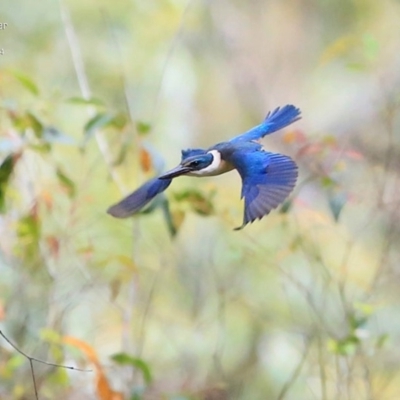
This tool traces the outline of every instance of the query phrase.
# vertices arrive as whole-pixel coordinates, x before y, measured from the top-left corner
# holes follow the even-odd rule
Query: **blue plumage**
[[[153,178],[145,183],[135,191],[116,204],[108,208],[107,212],[111,215],[117,218],[126,218],[140,211],[156,196],[160,193],[164,191],[171,183],[173,179],[165,179]]]
[[[230,140],[231,143],[239,143],[249,141],[259,140],[265,136],[283,128],[291,124],[300,119],[300,110],[292,105],[287,105],[281,108],[277,108],[272,112],[268,113],[264,121],[259,125],[242,134],[235,137]]]
[[[288,196],[295,186],[298,174],[298,169],[296,164],[290,157],[276,153],[266,152],[260,144],[255,142],[244,142],[239,144],[227,142],[230,144],[223,143],[216,146],[226,160],[233,164],[239,173],[242,179],[242,189],[241,196],[245,201],[245,209],[243,222],[242,226],[235,229],[241,229],[247,224],[266,215],[273,209],[279,206]]]
[[[207,151],[203,149],[188,149],[184,150],[181,150],[181,163],[190,157],[202,155],[207,154]]]
[[[181,175],[202,176],[209,176],[218,175],[236,169],[240,174],[242,181],[242,191],[241,196],[245,202],[243,224],[237,229],[241,229],[247,224],[265,216],[273,209],[279,206],[288,196],[295,186],[298,174],[297,164],[288,156],[264,151],[261,145],[256,141],[271,133],[283,128],[300,119],[300,110],[292,105],[287,105],[268,114],[263,123],[236,137],[227,142],[220,143],[206,150],[200,149],[192,149],[182,150],[181,162],[177,167],[158,177],[152,179],[118,203],[108,209],[108,213],[117,218],[125,218],[140,211],[144,207],[157,195],[166,189],[170,184],[172,179]]]

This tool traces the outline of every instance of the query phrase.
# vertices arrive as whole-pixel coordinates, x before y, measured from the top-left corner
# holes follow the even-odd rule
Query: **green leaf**
[[[350,315],[349,319],[349,323],[352,330],[354,331],[360,328],[364,328],[368,321],[368,318],[364,316],[360,316]]]
[[[31,93],[36,96],[40,95],[39,94],[39,90],[37,86],[32,80],[32,79],[27,76],[24,74],[16,71],[12,71],[12,74],[24,87],[26,89]]]
[[[125,113],[118,113],[113,117],[109,123],[109,126],[116,128],[117,130],[121,130],[124,129],[127,124],[129,120],[129,118],[127,114]]]
[[[389,339],[389,335],[386,333],[379,335],[376,341],[376,346],[379,350],[380,349],[387,343]]]
[[[362,302],[355,302],[354,304],[354,308],[360,312],[365,316],[372,316],[375,311],[375,307],[372,305],[368,303]]]
[[[66,190],[70,198],[74,197],[76,193],[76,187],[74,182],[64,173],[60,167],[58,167],[56,171],[57,178],[59,179],[60,183]]]
[[[126,143],[123,143],[120,147],[119,153],[118,154],[116,158],[113,162],[112,164],[113,166],[117,166],[121,165],[124,161],[128,153],[128,151],[130,148],[130,144]]]
[[[372,34],[368,33],[363,36],[363,41],[365,56],[366,54],[367,59],[371,60],[371,61],[376,59],[378,55],[380,49],[380,45],[377,39]]]
[[[293,201],[294,200],[290,199],[284,202],[280,208],[279,212],[282,214],[285,214],[289,212],[292,207]]]
[[[10,154],[3,161],[0,165],[0,213],[5,213],[5,194],[9,180],[14,169],[16,161],[17,161],[20,155]]]
[[[100,106],[104,106],[104,102],[101,100],[97,98],[92,98],[86,99],[82,97],[72,97],[68,99],[67,98],[66,102],[78,105],[86,105]]]
[[[88,139],[95,134],[96,131],[106,126],[113,118],[113,116],[109,114],[103,113],[98,113],[92,118],[87,122],[84,128],[85,134],[86,139]]]
[[[0,185],[7,183],[13,170],[14,164],[14,157],[16,157],[12,154],[9,154],[3,161],[0,166]]]
[[[351,62],[353,63],[349,63],[345,66],[350,70],[352,71],[359,72],[364,71],[366,68],[366,64],[365,64],[361,62]]]
[[[153,213],[156,209],[161,209],[167,228],[171,236],[174,237],[177,232],[177,226],[171,213],[169,205],[169,201],[164,193],[160,193],[141,211],[137,214],[141,215],[145,215]]]
[[[29,148],[36,151],[40,153],[48,153],[51,149],[51,145],[48,143],[42,143],[38,144],[31,144],[30,143]]]
[[[61,343],[61,334],[53,329],[47,328],[42,328],[40,331],[40,339],[49,343],[53,343],[57,344]]]
[[[27,111],[27,112],[20,114],[13,112],[9,112],[10,119],[12,120],[14,127],[18,130],[23,134],[25,134],[25,131],[29,128],[31,128],[38,139],[42,138],[43,132],[43,125],[39,118],[31,111]]]
[[[336,187],[337,185],[337,183],[330,177],[326,175],[321,178],[321,183],[324,188],[329,188]]]
[[[354,354],[356,350],[358,345],[360,344],[360,340],[355,336],[353,335],[349,335],[349,336],[341,340],[331,339],[329,339],[328,344],[328,350],[335,354],[342,355],[350,355]]]
[[[86,138],[89,138],[98,130],[108,126],[115,128],[118,130],[122,130],[126,125],[128,121],[128,116],[124,113],[119,113],[115,115],[110,114],[106,113],[98,113],[91,119],[87,123],[84,128]]]
[[[130,365],[138,369],[142,372],[144,380],[146,384],[150,384],[152,382],[152,378],[149,366],[143,360],[139,358],[133,357],[125,353],[118,353],[111,356],[112,360],[117,363],[121,365]]]
[[[53,385],[58,388],[64,387],[65,388],[69,386],[70,382],[68,374],[66,370],[62,368],[56,368],[53,372],[46,376],[46,382],[51,385]]]
[[[19,219],[16,226],[16,233],[19,240],[18,241],[14,249],[16,255],[30,262],[30,263],[34,263],[33,261],[40,258],[40,245],[39,245],[41,233],[41,226],[40,221],[37,214],[37,209],[35,205],[30,212],[30,213]]]
[[[177,231],[177,227],[170,211],[169,203],[168,199],[164,196],[163,195],[162,201],[160,205],[160,207],[163,213],[163,216],[169,232],[172,237],[176,236]]]
[[[136,124],[136,128],[139,135],[144,135],[148,134],[151,130],[151,125],[148,123],[142,121],[138,121]]]
[[[40,228],[36,217],[30,214],[26,216],[21,218],[18,222],[17,227],[17,234],[20,239],[29,238],[29,240],[31,239],[36,242],[39,240],[40,236]]]
[[[188,202],[191,207],[193,211],[201,215],[210,215],[214,213],[214,207],[211,199],[214,193],[207,197],[202,193],[198,190],[194,189],[188,189],[175,194],[174,197],[179,202]]]
[[[18,353],[13,355],[5,362],[4,369],[2,373],[2,377],[7,377],[9,376],[10,378],[14,376],[19,368],[26,362],[26,358],[20,354]]]
[[[43,124],[36,115],[29,111],[26,113],[27,121],[28,125],[32,128],[34,132],[36,137],[40,140],[43,136],[44,129]]]

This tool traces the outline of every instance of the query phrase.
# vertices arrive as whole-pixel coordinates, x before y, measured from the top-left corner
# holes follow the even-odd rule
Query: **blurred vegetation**
[[[395,0],[181,1],[52,1],[30,2],[19,0],[0,4],[0,22],[9,24],[0,33],[0,147],[0,331],[27,355],[54,363],[92,371],[86,372],[33,363],[39,399],[155,399],[182,400],[265,399],[380,400],[400,398],[400,248],[400,53],[400,2]],[[180,148],[210,146],[258,124],[270,109],[290,103],[302,108],[303,119],[285,131],[264,139],[266,148],[292,155],[300,165],[300,181],[290,201],[279,211],[237,233],[232,230],[242,219],[239,176],[234,172],[212,179],[179,178],[148,212],[126,221],[114,220],[105,213],[106,208],[160,170],[174,166],[180,158]],[[0,337],[0,399],[32,399],[35,395],[29,361]]]

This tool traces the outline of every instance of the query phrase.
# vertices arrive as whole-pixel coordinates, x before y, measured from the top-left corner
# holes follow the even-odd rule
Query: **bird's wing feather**
[[[295,186],[298,174],[298,169],[296,163],[289,157],[284,155],[264,151],[260,145],[256,143],[246,143],[245,145],[235,146],[231,146],[229,150],[224,151],[223,157],[228,161],[233,164],[238,171],[242,179],[242,192],[241,196],[245,202],[244,217],[242,226],[236,229],[242,229],[245,225],[263,217],[282,203],[288,196]]]
[[[277,108],[272,112],[268,113],[264,121],[259,125],[242,134],[235,137],[230,140],[231,143],[237,143],[241,142],[258,140],[269,134],[281,129],[293,123],[301,118],[299,109],[292,105],[287,105],[281,108]]]
[[[126,218],[138,212],[144,208],[150,201],[160,193],[167,189],[173,179],[163,179],[153,178],[145,183],[135,191],[114,205],[108,208],[107,212],[111,215],[116,218]]]

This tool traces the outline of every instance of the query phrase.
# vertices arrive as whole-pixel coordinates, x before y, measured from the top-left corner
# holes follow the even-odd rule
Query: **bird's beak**
[[[185,174],[191,171],[192,170],[188,167],[182,166],[183,165],[178,165],[178,166],[169,171],[168,171],[160,176],[159,175],[159,179],[169,179],[177,177]]]

